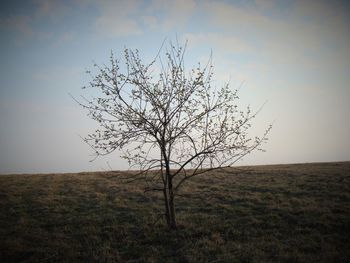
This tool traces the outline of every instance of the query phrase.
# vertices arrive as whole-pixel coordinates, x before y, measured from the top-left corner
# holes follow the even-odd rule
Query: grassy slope
[[[106,173],[57,174],[37,175],[0,175],[0,262],[18,261],[35,262],[89,262],[93,261],[106,262],[122,262],[130,260],[137,262],[231,262],[350,262],[350,162],[311,164],[243,167],[194,179],[185,185],[182,194],[176,201],[180,229],[175,232],[168,232],[161,220],[157,221],[157,214],[163,205],[155,194],[144,196],[141,183],[123,185],[117,176]]]

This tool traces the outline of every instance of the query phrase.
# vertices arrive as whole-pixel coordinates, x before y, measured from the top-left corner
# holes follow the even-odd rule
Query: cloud
[[[95,21],[95,28],[98,34],[109,37],[120,37],[139,34],[148,30],[167,32],[174,29],[179,29],[185,26],[195,9],[196,5],[194,0],[178,0],[170,1],[152,0],[151,2],[132,0],[113,1],[109,0],[106,0],[100,1],[96,5],[100,12],[100,14]]]
[[[49,18],[51,21],[55,22],[59,22],[72,10],[70,6],[64,1],[50,0],[33,0],[33,2],[36,6],[36,9],[34,15],[37,19]]]
[[[136,15],[140,10],[140,4],[143,4],[139,1],[133,0],[125,0],[119,1],[106,0],[102,1],[99,1],[97,6],[100,12],[100,14],[95,21],[95,29],[98,34],[109,37],[116,37],[132,35],[138,34],[142,32],[142,30],[138,22],[138,19]]]
[[[23,44],[30,39],[36,41],[38,37],[41,40],[54,35],[53,30],[54,32],[56,26],[62,26],[62,22],[67,15],[69,15],[72,10],[71,6],[67,2],[51,0],[34,0],[25,8],[27,8],[26,12],[22,12],[14,8],[9,10],[7,14],[2,15],[0,19],[0,29],[16,34],[9,37],[9,39],[14,38],[15,43],[19,44]],[[63,36],[56,33],[54,34],[60,39],[66,41],[68,40],[68,36],[64,31]]]
[[[144,25],[148,28],[152,30],[156,30],[156,29],[158,25],[158,21],[156,17],[152,15],[145,15],[141,16],[141,19]]]
[[[345,1],[296,1],[295,8],[295,19],[302,21],[307,21],[307,25],[312,25],[312,29],[319,35],[322,35],[330,39],[333,39],[333,42],[341,46],[350,46],[350,28],[349,26],[350,20],[348,15],[350,11],[350,4]]]
[[[11,30],[15,30],[24,36],[34,35],[36,36],[47,35],[48,31],[66,30],[67,26],[74,28],[77,26],[68,24],[74,17],[74,21],[84,21],[84,23],[91,23],[93,31],[99,38],[105,38],[124,37],[141,34],[148,31],[155,32],[167,33],[172,30],[179,30],[185,28],[189,20],[194,12],[198,12],[195,0],[177,0],[171,1],[151,0],[147,1],[135,0],[102,0],[98,1],[88,0],[84,1],[80,0],[69,1],[45,0],[33,0],[29,6],[28,11],[22,16],[18,16],[18,10],[12,10],[13,14],[7,15],[1,20],[2,28],[7,28]],[[75,18],[78,14],[80,18]],[[71,30],[72,34],[75,33]]]
[[[274,2],[271,0],[255,0],[255,5],[256,3],[257,7],[263,10],[266,10],[273,9],[274,5]]]
[[[64,32],[59,36],[58,37],[56,41],[55,41],[53,45],[56,47],[59,46],[64,45],[70,43],[74,40],[76,39],[76,34],[72,32]]]
[[[253,47],[242,39],[233,35],[226,34],[222,33],[212,33],[200,33],[199,34],[191,33],[184,34],[183,38],[189,41],[189,46],[196,46],[205,43],[220,50],[224,50],[234,54],[236,53],[249,52],[253,50]]]
[[[188,20],[196,9],[196,2],[193,0],[175,0],[171,1],[171,0],[166,1],[162,0],[152,0],[149,10],[153,13],[158,14],[159,20],[159,28],[160,28],[166,31],[171,30],[175,28],[179,28],[184,27]]]
[[[29,24],[30,24],[31,20],[32,19],[28,16],[18,15],[14,15],[1,19],[0,24],[1,28],[6,30],[13,31],[17,32],[25,36],[31,36],[33,33],[33,31]]]
[[[205,5],[206,15],[208,19],[208,24],[220,30],[222,35],[233,35],[244,43],[256,47],[255,51],[255,55],[261,59],[272,62],[276,65],[298,65],[310,67],[314,66],[318,66],[320,54],[334,54],[338,51],[333,47],[343,47],[342,54],[348,57],[346,50],[350,45],[350,37],[348,24],[345,20],[343,12],[339,12],[339,17],[337,17],[337,8],[332,11],[328,11],[333,7],[329,4],[321,3],[315,11],[314,4],[310,4],[311,1],[299,1],[294,7],[290,7],[290,11],[288,16],[282,16],[276,3],[272,2],[258,2],[258,8],[228,4],[223,2],[214,2],[208,1]],[[272,14],[268,14],[262,11],[260,7],[269,8],[273,10]],[[303,10],[304,5],[309,7]],[[324,14],[326,19],[322,18]]]

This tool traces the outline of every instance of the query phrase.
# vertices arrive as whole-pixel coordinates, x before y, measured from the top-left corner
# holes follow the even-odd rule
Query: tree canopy
[[[213,84],[213,68],[211,56],[205,65],[199,64],[186,72],[185,63],[185,56],[186,46],[174,45],[170,43],[167,47],[162,47],[156,57],[149,63],[143,63],[138,50],[124,49],[124,59],[116,59],[111,52],[109,65],[100,66],[96,64],[97,74],[87,72],[92,78],[88,86],[98,92],[92,100],[84,98],[77,102],[88,111],[88,116],[99,123],[100,128],[86,137],[85,141],[94,149],[97,156],[110,154],[116,150],[120,151],[123,158],[127,160],[132,169],[138,169],[139,173],[133,174],[134,178],[147,180],[149,190],[162,191],[164,196],[166,220],[170,228],[176,228],[174,199],[181,185],[188,179],[194,176],[217,169],[230,166],[254,150],[259,148],[262,143],[267,140],[267,134],[272,127],[268,127],[261,137],[249,137],[248,132],[251,127],[251,121],[259,111],[253,113],[248,106],[244,111],[240,110],[237,105],[238,96],[236,90],[232,90],[230,86],[226,84],[219,88]]]

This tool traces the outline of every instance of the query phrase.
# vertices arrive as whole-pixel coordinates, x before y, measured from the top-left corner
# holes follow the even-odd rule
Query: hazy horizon
[[[73,100],[69,95],[79,96],[86,93],[80,88],[90,81],[84,71],[92,68],[94,61],[98,64],[108,63],[111,49],[117,58],[122,58],[123,47],[139,49],[144,62],[149,62],[156,54],[165,38],[174,41],[177,37],[181,44],[188,40],[186,57],[188,65],[196,66],[198,61],[206,61],[213,51],[214,78],[219,86],[230,80],[232,90],[240,87],[239,105],[245,108],[249,103],[254,110],[267,102],[253,124],[252,135],[261,135],[269,123],[273,124],[268,143],[263,147],[267,152],[254,152],[236,165],[277,164],[343,161],[350,161],[350,124],[348,116],[350,112],[350,16],[350,4],[346,1],[273,1],[268,0],[234,1],[185,0],[165,1],[156,0],[132,1],[30,0],[0,2],[1,57],[0,116],[1,127],[0,140],[0,174],[96,171],[101,170],[126,170],[128,165],[117,153],[90,163],[94,152],[81,140],[97,126]]]

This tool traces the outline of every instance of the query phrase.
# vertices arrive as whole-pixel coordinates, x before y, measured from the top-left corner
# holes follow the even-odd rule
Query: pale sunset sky
[[[95,64],[108,63],[111,49],[117,58],[122,58],[123,47],[139,49],[142,58],[148,63],[157,53],[164,39],[173,40],[178,39],[181,44],[188,40],[186,64],[196,66],[198,61],[206,61],[213,51],[214,79],[218,86],[230,81],[232,89],[240,88],[240,106],[244,107],[250,104],[254,110],[267,102],[253,124],[252,135],[261,135],[269,124],[274,123],[268,142],[264,147],[266,152],[254,152],[236,165],[318,162],[350,160],[350,1],[282,0],[212,1],[208,0],[131,0],[127,1],[114,0],[36,0],[0,1],[0,30],[1,34],[0,53],[0,173],[27,173],[91,171],[128,168],[127,163],[119,158],[118,153],[89,162],[93,157],[93,151],[80,139],[98,127],[72,99],[69,94],[78,97],[90,91],[80,89],[91,80],[84,72]]]

